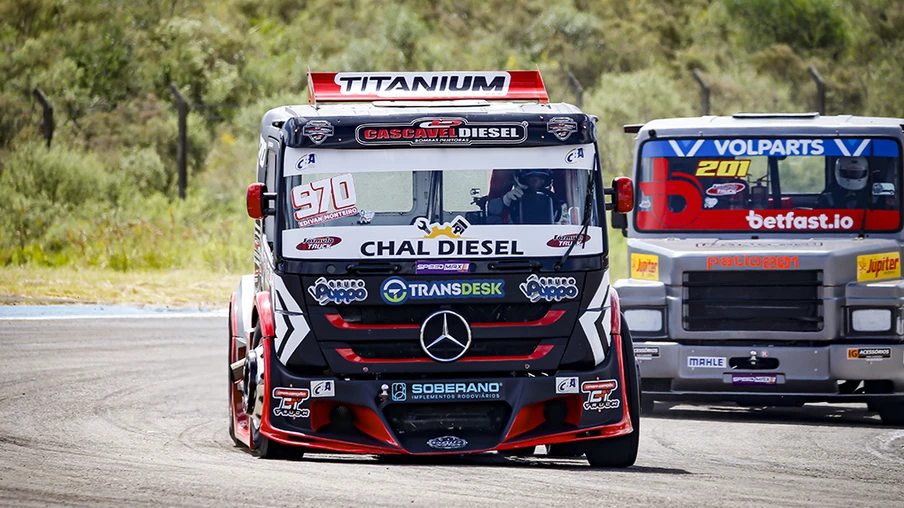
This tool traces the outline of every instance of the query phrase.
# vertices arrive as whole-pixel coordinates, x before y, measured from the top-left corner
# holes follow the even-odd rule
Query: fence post
[[[816,84],[817,92],[817,110],[821,116],[826,114],[825,108],[826,83],[813,64],[808,67],[808,72]]]
[[[701,89],[701,116],[710,115],[710,88],[698,70],[694,70],[692,73],[693,78]]]
[[[33,91],[33,94],[43,108],[43,121],[42,125],[43,133],[47,143],[47,147],[50,148],[54,129],[54,109],[52,105],[48,100],[46,96],[40,88],[36,87]]]
[[[571,73],[573,72],[568,71],[566,76],[569,84],[575,93],[576,95],[576,99],[575,104],[578,108],[582,108],[584,90],[582,86],[576,77]]]
[[[179,90],[175,83],[171,82],[169,86],[176,100],[178,108],[178,143],[177,154],[178,176],[178,193],[180,199],[185,199],[187,186],[187,116],[189,109],[189,104]]]

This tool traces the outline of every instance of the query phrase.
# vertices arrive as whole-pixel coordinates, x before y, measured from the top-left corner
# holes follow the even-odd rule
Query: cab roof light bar
[[[308,85],[309,103],[316,107],[319,103],[342,102],[367,102],[393,100],[410,101],[434,101],[474,99],[520,101],[537,101],[542,104],[548,104],[549,98],[539,68],[531,71],[455,71],[433,72],[312,72],[308,69]]]

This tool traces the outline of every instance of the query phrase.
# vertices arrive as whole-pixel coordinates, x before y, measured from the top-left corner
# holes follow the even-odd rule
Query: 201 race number
[[[750,164],[750,160],[700,160],[694,176],[712,177],[733,177],[742,178],[747,176]]]

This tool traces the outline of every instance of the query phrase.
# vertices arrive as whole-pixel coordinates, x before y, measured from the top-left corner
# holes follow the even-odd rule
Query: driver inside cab
[[[556,224],[561,220],[566,201],[558,197],[552,189],[553,182],[552,173],[549,169],[520,169],[514,174],[511,188],[500,197],[492,198],[487,205],[487,215],[493,219],[487,222],[500,223],[531,224]]]

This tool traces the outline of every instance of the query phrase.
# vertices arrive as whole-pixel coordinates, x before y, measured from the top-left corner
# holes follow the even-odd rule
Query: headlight
[[[649,309],[631,309],[623,311],[630,331],[635,332],[658,332],[663,331],[663,313],[661,310]]]
[[[851,326],[854,331],[861,332],[882,332],[891,330],[892,326],[892,313],[890,309],[859,309],[851,311]]]

